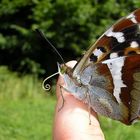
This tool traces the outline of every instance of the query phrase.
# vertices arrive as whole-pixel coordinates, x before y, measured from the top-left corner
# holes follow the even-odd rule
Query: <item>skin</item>
[[[57,102],[55,112],[54,124],[53,133],[53,140],[103,140],[105,139],[98,120],[97,114],[92,110],[91,109],[90,118],[89,120],[89,113],[88,106],[80,101],[76,99],[68,92],[63,89],[62,88],[62,92],[64,99],[64,104],[62,108],[61,107],[63,102],[60,89],[60,85],[63,86],[65,86],[63,78],[60,76],[57,83],[56,93],[57,95]],[[76,63],[76,61],[71,61],[67,63],[68,66],[73,67]],[[91,121],[91,125],[89,125],[90,119]],[[57,110],[61,109],[60,110],[60,111]]]

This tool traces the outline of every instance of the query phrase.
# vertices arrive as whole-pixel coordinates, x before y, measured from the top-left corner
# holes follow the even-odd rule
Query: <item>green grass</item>
[[[19,77],[17,73],[12,73],[5,68],[6,67],[1,67],[0,70],[0,140],[51,140],[52,138],[52,131],[54,112],[55,103],[56,101],[54,96],[47,95],[47,93],[43,91],[41,87],[41,82],[43,82],[39,80],[34,76],[28,75]],[[140,137],[140,122],[135,124],[131,126],[126,126],[122,124],[119,122],[110,120],[103,117],[100,117],[101,126],[106,138],[106,140],[138,140]]]
[[[54,112],[54,104],[55,100],[45,99],[32,100],[30,99],[23,100],[9,101],[8,100],[2,101],[0,104],[0,140],[51,140],[52,134],[51,135],[52,129],[53,120]]]
[[[119,122],[111,120],[112,119],[108,119],[104,117],[101,117],[100,122],[101,123],[101,127],[105,135],[106,140],[138,140],[140,137],[140,122],[134,124],[130,126],[127,126]]]

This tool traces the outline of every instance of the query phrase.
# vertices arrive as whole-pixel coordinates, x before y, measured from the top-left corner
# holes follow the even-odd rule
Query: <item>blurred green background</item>
[[[113,23],[121,17],[126,15],[136,9],[140,7],[140,0],[66,0],[1,0],[0,3],[0,140],[52,140],[52,130],[55,102],[56,102],[55,95],[55,80],[51,80],[48,82],[52,84],[52,89],[48,94],[42,89],[41,85],[44,78],[57,71],[56,62],[61,62],[58,56],[53,51],[48,44],[44,43],[35,31],[36,28],[41,29],[62,55],[65,61],[68,61],[74,59],[78,59],[87,48]],[[105,134],[106,140],[138,140],[140,137],[140,123],[137,123],[131,126],[126,126],[115,121],[101,117],[101,126]]]

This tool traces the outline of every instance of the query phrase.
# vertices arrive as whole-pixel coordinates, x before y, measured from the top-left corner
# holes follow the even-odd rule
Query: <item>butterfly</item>
[[[59,73],[64,79],[66,85],[64,88],[72,94],[76,98],[86,103],[95,111],[99,114],[121,122],[127,125],[131,124],[140,118],[140,9],[138,9],[121,19],[117,23],[113,25],[88,49],[84,55],[76,65],[72,68],[68,67],[65,63],[59,66]]]

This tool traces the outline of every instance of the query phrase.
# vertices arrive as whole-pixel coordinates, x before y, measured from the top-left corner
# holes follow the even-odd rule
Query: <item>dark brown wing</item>
[[[140,55],[133,55],[135,56],[131,56],[126,58],[122,73],[122,78],[124,82],[127,86],[126,88],[122,88],[120,97],[121,97],[122,102],[127,106],[129,107],[129,112],[130,110],[129,115],[130,115],[129,120],[131,122],[140,117]]]

